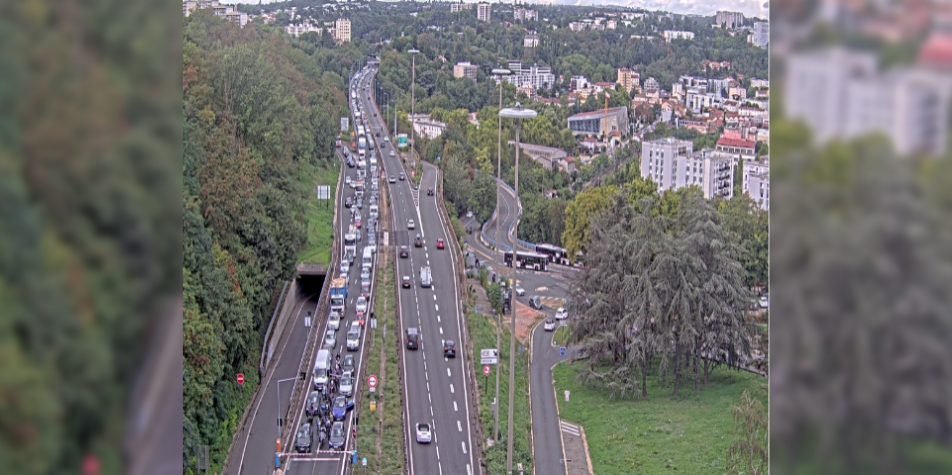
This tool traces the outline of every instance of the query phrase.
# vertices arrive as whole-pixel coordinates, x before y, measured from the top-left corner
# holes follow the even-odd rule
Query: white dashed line
[[[438,313],[439,308],[438,305],[439,304],[435,305],[435,308]]]
[[[459,420],[457,421],[458,427],[459,432],[462,432],[461,422]]]
[[[428,392],[430,391],[430,387],[428,381],[427,383],[427,388]]]
[[[443,330],[441,326],[439,330],[441,335],[443,335]]]
[[[470,464],[468,464],[466,465],[467,471],[467,475],[473,475],[472,469]]]
[[[437,445],[436,450],[437,457],[438,459],[440,458],[439,453],[439,448]]]
[[[464,454],[468,454],[467,453],[465,442],[461,442],[462,450]]]
[[[438,323],[442,323],[441,322],[439,314],[437,317]]]
[[[452,394],[453,393],[455,392],[453,384],[450,384],[450,389]]]
[[[432,404],[431,394],[429,392],[428,394],[428,399],[431,404]]]
[[[454,411],[457,412],[458,412],[458,407],[456,401],[453,402],[454,406]]]
[[[437,300],[436,295],[433,295],[433,300],[435,301]]]

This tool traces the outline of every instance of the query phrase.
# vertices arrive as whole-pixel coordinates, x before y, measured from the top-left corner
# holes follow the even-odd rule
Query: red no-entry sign
[[[368,379],[368,384],[370,388],[375,388],[377,384],[377,379],[375,375],[370,375]]]
[[[243,385],[244,381],[244,377],[243,373],[239,373],[237,376],[237,382],[239,385]]]
[[[483,373],[485,376],[489,376],[491,372],[491,367],[488,365],[484,365],[483,369]]]

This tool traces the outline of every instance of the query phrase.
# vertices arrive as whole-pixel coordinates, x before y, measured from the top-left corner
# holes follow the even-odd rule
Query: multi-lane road
[[[449,227],[437,209],[437,169],[426,164],[418,191],[414,190],[408,178],[389,185],[394,229],[395,252],[399,252],[399,245],[409,246],[408,258],[396,258],[398,276],[410,276],[412,287],[397,289],[400,312],[400,331],[404,338],[402,359],[404,367],[405,419],[408,445],[409,474],[479,474],[478,460],[473,449],[469,394],[466,380],[467,356],[461,345],[462,317],[458,294],[455,263],[452,256]],[[374,71],[363,76],[360,96],[369,114],[370,131],[388,176],[397,177],[405,171],[387,132],[384,120],[373,104],[368,85],[372,83]],[[429,423],[433,429],[433,441],[429,444],[417,444],[415,429],[417,423]],[[420,349],[406,349],[406,330],[411,327],[416,328],[420,335]],[[433,287],[420,287],[420,269],[423,265],[431,268]],[[444,358],[444,344],[448,339],[456,343],[459,350],[454,358]],[[416,248],[413,242],[418,233],[424,244]],[[439,238],[447,244],[445,249],[436,248]],[[407,229],[410,218],[414,221],[414,229]],[[426,191],[432,188],[435,196],[429,196]]]

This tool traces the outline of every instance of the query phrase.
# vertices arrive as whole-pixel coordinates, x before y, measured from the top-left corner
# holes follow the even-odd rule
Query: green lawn
[[[303,166],[303,172],[296,177],[299,186],[307,196],[304,213],[304,218],[307,224],[307,241],[299,252],[298,257],[299,262],[314,264],[329,264],[333,243],[333,220],[335,203],[334,199],[319,202],[316,198],[316,185],[330,185],[332,197],[336,195],[336,188],[339,175],[340,163],[335,159],[330,167],[318,167],[310,164]]]
[[[377,296],[374,305],[374,311],[378,320],[377,329],[367,339],[368,348],[366,365],[362,373],[363,380],[361,387],[364,392],[360,411],[361,421],[358,432],[358,457],[368,459],[368,473],[391,475],[404,474],[404,429],[402,423],[402,409],[398,354],[401,340],[395,337],[396,331],[395,307],[396,303],[392,261],[388,261],[386,265],[379,270],[376,277]],[[383,409],[383,422],[380,436],[381,444],[379,456],[376,446],[379,412],[370,411],[369,389],[366,382],[369,374],[374,374],[378,379],[376,391],[381,396],[376,411]],[[385,373],[380,373],[381,345],[385,345]],[[385,325],[387,329],[387,341],[383,342],[383,331]]]
[[[767,379],[747,372],[719,368],[712,373],[709,386],[703,386],[699,394],[695,393],[693,378],[682,383],[679,398],[672,398],[672,388],[660,387],[657,377],[648,378],[648,399],[610,399],[607,391],[576,383],[577,373],[588,361],[557,365],[553,371],[561,418],[581,424],[585,430],[594,473],[645,474],[680,473],[696,475],[724,475],[726,451],[732,440],[734,425],[730,407],[739,403],[743,390],[748,389],[766,403]],[[570,390],[570,403],[564,401],[564,390]]]
[[[504,323],[501,338],[499,365],[492,367],[493,371],[488,378],[483,375],[479,359],[470,354],[470,360],[475,366],[480,397],[480,421],[482,426],[485,461],[491,474],[506,474],[506,464],[507,448],[506,443],[497,443],[491,448],[485,449],[485,439],[493,436],[494,421],[491,403],[495,395],[495,371],[500,370],[500,379],[499,396],[500,400],[499,417],[500,438],[504,440],[508,433],[509,343],[510,333]],[[531,474],[533,469],[532,455],[528,435],[531,422],[528,401],[529,376],[527,371],[528,351],[518,354],[519,343],[517,340],[517,352],[515,364],[515,385],[516,389],[513,419],[513,467],[522,462],[525,473]],[[474,343],[474,351],[484,348],[496,348],[496,320],[490,317],[470,312],[467,316],[467,326]]]
[[[568,326],[562,327],[561,326],[556,328],[556,330],[554,333],[552,341],[556,342],[557,346],[563,346],[570,345],[574,343],[571,339],[572,337],[572,332]]]

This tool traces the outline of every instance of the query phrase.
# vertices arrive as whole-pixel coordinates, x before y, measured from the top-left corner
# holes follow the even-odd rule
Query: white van
[[[369,247],[365,247],[363,251],[362,267],[372,267],[373,263],[373,249]]]
[[[379,210],[378,205],[375,204],[370,206],[370,211],[369,209],[370,215],[371,217],[376,219],[378,216],[378,212]]]
[[[323,390],[328,380],[328,374],[331,362],[331,357],[329,349],[321,349],[318,352],[315,362],[313,373],[313,386],[315,390]]]

